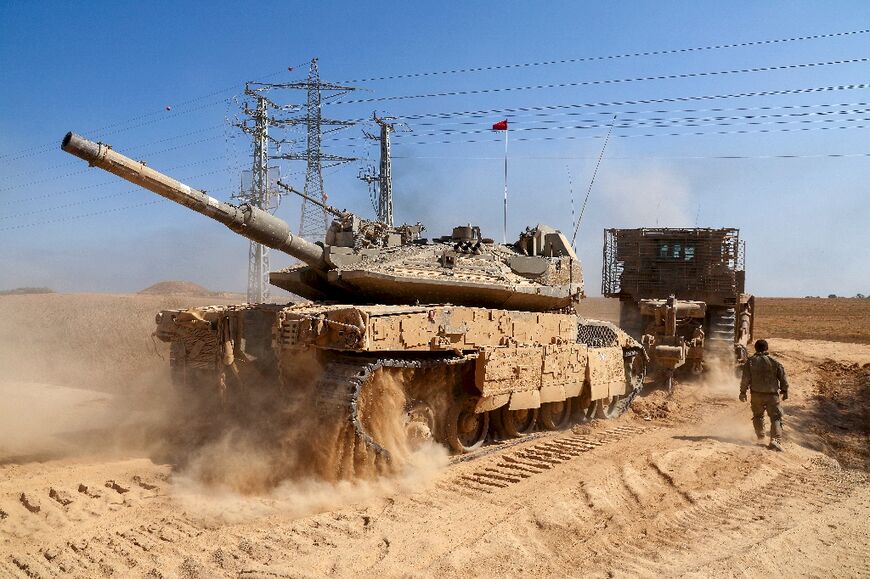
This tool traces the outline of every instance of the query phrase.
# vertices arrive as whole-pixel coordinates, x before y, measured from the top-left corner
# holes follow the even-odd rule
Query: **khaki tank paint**
[[[640,344],[612,324],[581,319],[572,308],[583,295],[581,265],[563,234],[543,224],[525,229],[514,244],[498,244],[482,236],[478,226],[457,226],[450,235],[428,240],[421,237],[422,224],[391,227],[327,206],[335,217],[322,246],[294,236],[284,221],[248,205],[236,206],[222,202],[99,144],[70,133],[61,147],[88,162],[223,223],[237,233],[300,259],[304,263],[270,274],[273,284],[318,302],[292,305],[244,304],[158,312],[154,336],[170,344],[170,365],[174,379],[182,387],[200,389],[203,396],[240,396],[274,382],[281,388],[290,388],[299,372],[310,372],[315,384],[311,410],[343,404],[348,437],[356,441],[345,464],[366,460],[389,461],[390,452],[371,436],[363,408],[379,395],[373,386],[377,373],[394,375],[403,385],[407,428],[416,433],[424,432],[461,453],[482,445],[492,424],[495,437],[517,434],[512,415],[541,407],[573,410],[579,419],[616,416],[625,410],[642,386],[646,355]]]
[[[654,368],[670,391],[676,369],[686,367],[694,374],[701,374],[713,358],[732,365],[741,365],[747,357],[746,347],[751,339],[754,314],[754,296],[745,292],[745,246],[739,238],[739,230],[734,228],[641,228],[637,229],[606,229],[604,233],[604,260],[602,272],[602,295],[620,299],[620,326],[642,342]]]

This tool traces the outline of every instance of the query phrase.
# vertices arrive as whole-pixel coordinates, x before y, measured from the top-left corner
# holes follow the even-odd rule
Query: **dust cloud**
[[[639,166],[627,167],[613,166],[610,170],[602,173],[600,181],[600,189],[605,202],[604,210],[609,218],[610,227],[686,227],[695,222],[697,207],[693,207],[693,197],[690,185],[687,180],[676,172],[663,166]]]
[[[192,305],[173,297],[61,295],[15,296],[0,299],[0,317],[5,320],[0,336],[0,465],[25,464],[32,461],[65,460],[95,464],[129,458],[147,458],[155,465],[171,465],[170,490],[181,506],[208,519],[238,520],[273,513],[295,516],[408,489],[424,489],[447,463],[447,451],[434,443],[409,439],[405,429],[404,375],[378,375],[363,390],[359,405],[361,425],[390,455],[379,454],[362,440],[349,419],[346,391],[316,395],[319,368],[294,363],[285,377],[252,375],[221,394],[213,381],[178,387],[169,378],[167,345],[150,340],[154,312],[167,308]]]
[[[163,307],[177,307],[182,298],[168,297],[45,294],[5,296],[0,299],[0,397],[0,464],[61,458],[143,456],[161,452],[162,436],[170,416],[168,410],[176,403],[169,382],[165,348],[150,341],[154,312]]]
[[[713,355],[706,355],[704,361],[705,370],[698,382],[698,386],[708,395],[726,398],[737,398],[740,390],[740,369],[735,367],[733,362],[730,358],[726,359]]]
[[[405,421],[406,396],[403,376],[378,372],[360,402],[360,419],[366,432],[389,454],[389,458],[375,452],[353,428],[345,405],[315,409],[316,394],[311,374],[304,372],[305,380],[291,384],[292,395],[283,399],[276,397],[267,413],[256,403],[257,413],[239,421],[238,406],[229,429],[226,422],[213,423],[221,431],[217,437],[194,449],[189,449],[185,462],[173,478],[173,496],[190,514],[218,522],[238,522],[269,515],[299,516],[372,500],[392,493],[418,491],[430,485],[447,464],[448,456],[445,448],[431,441],[408,436]]]
[[[735,366],[732,359],[709,355],[705,357],[705,373],[701,376],[697,386],[697,395],[704,400],[730,402],[737,400],[740,392],[740,377],[742,370]],[[750,445],[755,443],[755,436],[751,421],[751,412],[748,401],[745,405],[745,414],[740,415],[736,420],[732,417],[714,417],[708,414],[700,423],[709,429],[708,434],[720,440],[742,445]]]
[[[221,444],[201,454],[195,463],[173,478],[173,497],[191,514],[210,521],[235,523],[271,515],[299,517],[352,504],[364,503],[396,492],[416,492],[429,486],[447,464],[447,454],[444,448],[433,443],[424,443],[403,459],[403,463],[393,474],[367,479],[330,481],[309,477],[298,480],[283,480],[271,489],[261,489],[256,492],[243,492],[239,489],[249,489],[252,482],[271,478],[271,469],[275,464],[275,456],[242,446],[236,441]],[[215,464],[208,466],[210,474],[204,477],[201,468],[210,457],[216,458],[223,473],[219,479],[213,476]]]
[[[159,456],[165,452],[165,442],[162,436],[168,426],[174,397],[163,372],[154,372],[130,384],[128,392],[110,393],[57,384],[0,379],[0,394],[5,402],[0,409],[0,464],[23,461],[68,458],[98,458],[106,460],[132,456]]]

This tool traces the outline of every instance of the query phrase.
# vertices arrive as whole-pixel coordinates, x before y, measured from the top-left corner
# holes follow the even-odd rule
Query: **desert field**
[[[855,299],[837,298],[833,299],[813,298],[761,298],[757,300],[758,316],[756,323],[756,334],[798,339],[823,340],[870,344],[870,299]]]
[[[870,299],[778,298],[756,298],[757,310],[754,330],[757,337],[772,337],[870,344]],[[615,299],[595,297],[588,298],[581,303],[580,313],[588,318],[606,320],[619,323],[619,302]]]
[[[571,577],[736,576],[870,576],[870,544],[867,540],[870,511],[870,418],[870,301],[763,298],[758,301],[756,334],[770,339],[772,351],[784,364],[792,386],[785,408],[785,453],[771,452],[754,440],[748,404],[738,402],[735,378],[716,374],[694,383],[679,383],[673,396],[650,387],[623,417],[488,445],[469,455],[450,458],[442,449],[425,447],[394,477],[338,483],[288,478],[256,492],[240,492],[228,475],[269,465],[268,457],[239,456],[231,446],[183,463],[172,460],[164,433],[177,401],[167,383],[167,346],[151,339],[154,314],[160,309],[234,301],[223,297],[43,294],[0,297],[0,577],[238,577],[253,578],[345,576],[416,577],[524,576]],[[618,303],[598,298],[585,301],[582,314],[597,319],[618,319]],[[204,481],[201,468],[218,464],[228,478]]]

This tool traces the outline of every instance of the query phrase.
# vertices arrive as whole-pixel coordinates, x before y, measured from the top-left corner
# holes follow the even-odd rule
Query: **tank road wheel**
[[[596,414],[596,418],[609,419],[615,419],[622,415],[626,408],[626,407],[622,402],[623,396],[616,395],[598,400],[595,403],[597,407]]]
[[[501,436],[508,438],[522,437],[534,431],[538,419],[539,409],[529,409],[509,410],[508,406],[503,406],[499,411],[499,423]]]
[[[428,440],[432,439],[435,428],[435,422],[434,413],[429,405],[421,401],[413,401],[406,407],[405,418],[405,430],[407,438],[414,444],[418,445]]]
[[[576,422],[581,424],[589,422],[594,419],[597,413],[596,402],[591,401],[590,393],[587,386],[580,395],[572,399],[572,405],[573,417]]]
[[[474,413],[476,400],[472,398],[466,398],[462,400],[456,401],[451,410],[447,427],[447,441],[452,449],[459,453],[465,453],[475,450],[484,444],[489,428],[489,414],[485,412],[481,413]]]
[[[624,352],[624,365],[627,385],[630,390],[635,391],[642,390],[647,370],[647,364],[645,356],[641,350],[629,350]]]
[[[602,400],[597,400],[595,401],[591,401],[587,407],[580,414],[583,422],[589,422],[596,418],[600,416],[601,412]]]
[[[551,402],[542,404],[539,414],[538,420],[542,427],[547,430],[560,430],[566,427],[570,422],[572,414],[572,400],[570,398],[560,402]]]

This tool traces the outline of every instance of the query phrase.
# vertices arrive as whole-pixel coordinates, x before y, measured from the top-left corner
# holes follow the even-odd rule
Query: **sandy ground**
[[[786,453],[771,452],[754,440],[748,405],[736,401],[737,385],[724,379],[703,384],[680,384],[672,398],[651,390],[622,418],[488,446],[474,455],[447,460],[439,455],[425,456],[393,480],[337,485],[311,483],[280,486],[268,495],[244,496],[202,487],[143,448],[83,446],[84,451],[57,459],[28,455],[1,429],[0,440],[10,449],[0,461],[0,576],[295,577],[336,576],[574,576],[581,577],[690,576],[870,576],[870,487],[867,476],[870,345],[772,338],[771,349],[784,362],[792,383],[791,398],[786,404]],[[41,397],[76,410],[40,434],[44,440],[69,441],[78,424],[103,433],[119,432],[87,420],[117,406],[105,394],[6,380],[3,411],[21,424],[38,424],[55,410],[38,402]],[[15,391],[26,392],[24,405],[7,406]]]
[[[823,298],[757,298],[758,317],[755,329],[756,334],[796,339],[825,339],[843,342],[870,344],[870,299],[840,298],[833,299]]]
[[[66,454],[74,449],[74,441],[68,440],[67,434],[102,428],[110,424],[110,395],[100,392],[32,382],[20,382],[0,381],[0,400],[4,401],[0,408],[0,461],[15,462]]]

